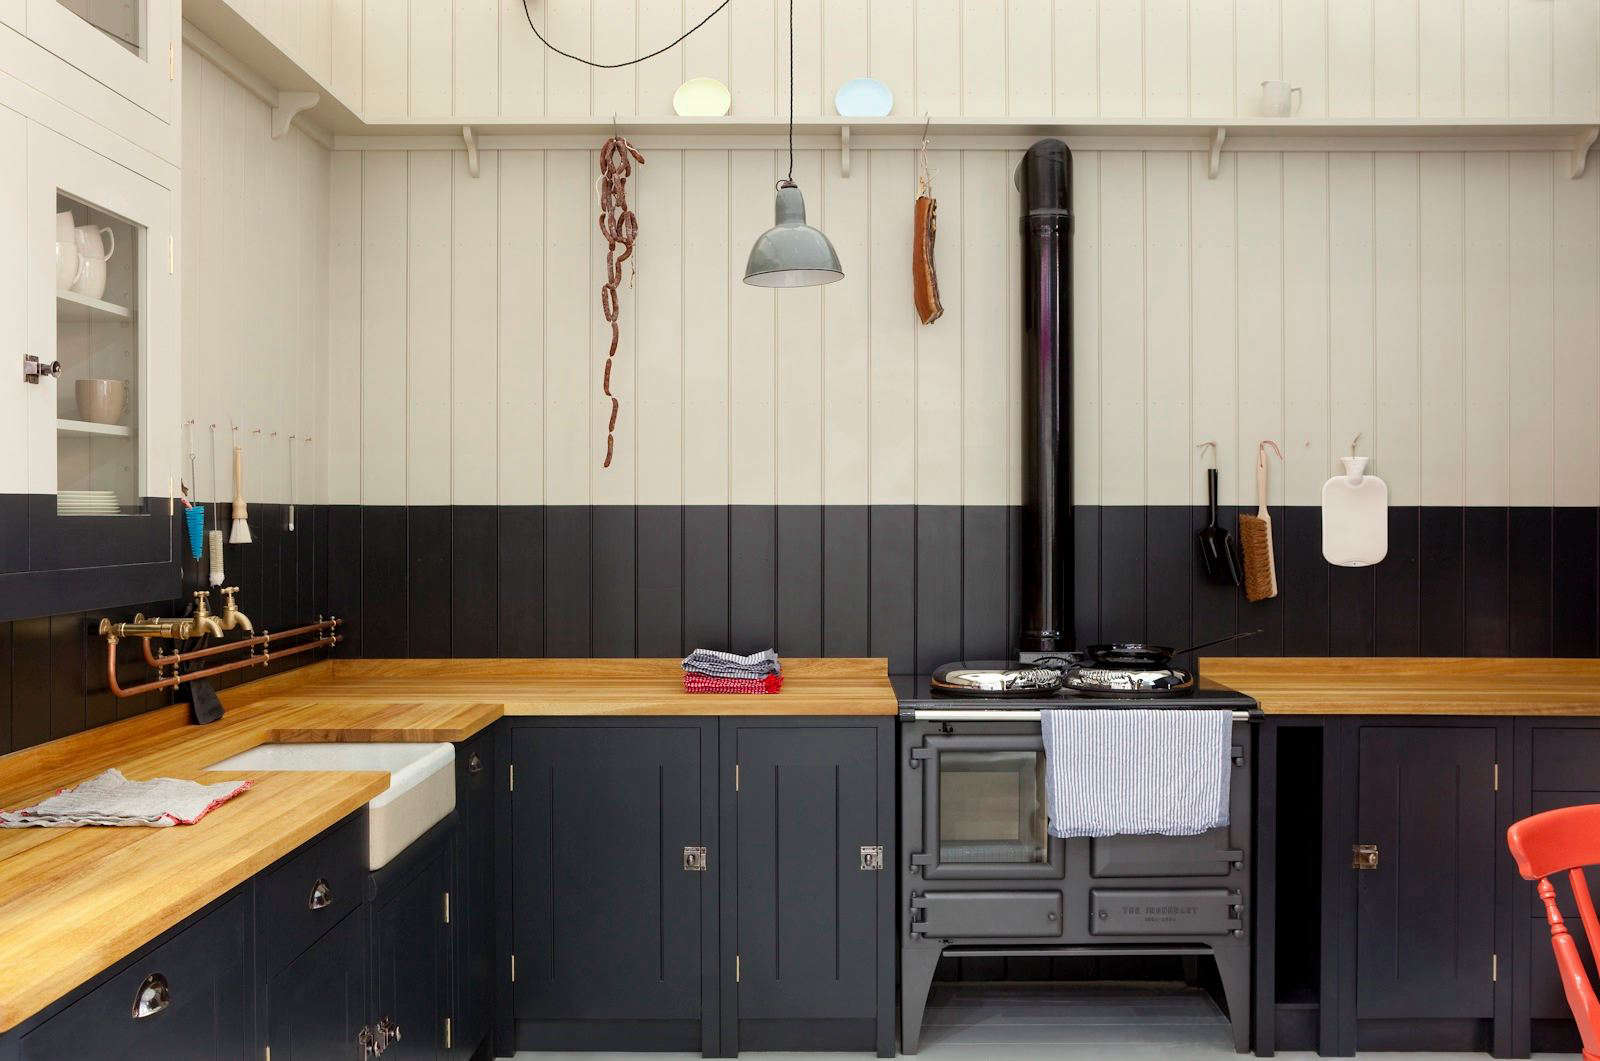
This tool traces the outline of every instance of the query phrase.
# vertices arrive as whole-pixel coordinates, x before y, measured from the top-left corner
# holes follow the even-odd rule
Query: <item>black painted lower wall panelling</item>
[[[784,655],[886,655],[894,673],[925,672],[944,661],[1009,655],[1020,615],[1022,569],[1016,509],[997,506],[590,506],[421,508],[334,506],[329,513],[329,600],[333,611],[350,619],[351,653],[369,656],[675,656],[702,644],[746,651],[773,645]],[[1212,585],[1199,573],[1194,535],[1206,519],[1203,507],[1077,507],[1075,511],[1075,621],[1078,641],[1143,640],[1180,647],[1245,630],[1262,632],[1221,651],[1265,655],[1600,655],[1600,508],[1393,508],[1388,559],[1371,569],[1333,568],[1321,557],[1321,519],[1318,507],[1278,508],[1272,514],[1281,595],[1252,605],[1236,588]],[[1236,536],[1238,508],[1222,515]]]
[[[254,544],[226,547],[227,579],[259,629],[282,629],[327,613],[346,619],[340,656],[676,656],[700,645],[749,650],[775,645],[784,655],[885,655],[893,673],[923,673],[944,661],[1009,655],[1021,611],[1022,570],[1017,509],[998,506],[299,506],[297,532],[286,531],[284,505],[252,505]],[[1322,560],[1320,510],[1311,506],[1272,511],[1280,597],[1252,605],[1235,588],[1211,585],[1199,572],[1194,543],[1205,509],[1187,506],[1076,507],[1074,624],[1078,641],[1143,640],[1180,647],[1248,629],[1262,633],[1219,651],[1269,655],[1600,656],[1600,508],[1392,508],[1389,556],[1372,569],[1335,569]],[[169,702],[164,692],[120,702],[105,691],[103,642],[92,628],[103,612],[69,612],[0,624],[0,751],[25,747]],[[109,614],[182,612],[185,600],[129,603]],[[185,561],[184,589],[197,588],[205,572]],[[1222,513],[1236,537],[1238,508]],[[264,672],[251,669],[225,678],[245,681]]]
[[[25,748],[187,699],[182,694],[162,689],[128,698],[117,698],[108,689],[104,638],[96,632],[100,617],[130,618],[137,612],[162,616],[183,615],[193,603],[187,593],[206,585],[207,569],[183,553],[181,599],[130,601],[111,608],[61,613],[0,623],[0,753]],[[224,546],[226,583],[240,587],[239,604],[258,631],[287,629],[327,613],[327,508],[297,505],[295,532],[287,531],[287,506],[272,504],[251,505],[252,544]],[[119,680],[127,687],[152,679],[135,640],[126,638],[118,644]],[[311,662],[323,653],[309,652],[260,668],[250,668],[217,677],[213,683],[222,688]]]

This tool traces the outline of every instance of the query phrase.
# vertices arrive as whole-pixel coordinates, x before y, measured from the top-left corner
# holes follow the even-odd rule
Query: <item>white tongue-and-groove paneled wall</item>
[[[740,282],[748,246],[769,221],[783,155],[767,150],[650,150],[628,189],[640,223],[635,266],[621,292],[623,330],[614,382],[623,402],[616,462],[602,470],[607,408],[599,382],[609,338],[598,304],[606,250],[594,224],[594,151],[486,150],[475,180],[459,151],[335,151],[332,158],[328,501],[372,504],[1005,504],[1020,501],[1019,256],[1013,150],[932,151],[939,205],[938,270],[946,315],[928,328],[916,323],[909,285],[915,154],[899,150],[858,151],[847,179],[834,152],[800,151],[795,166],[811,216],[837,243],[847,278],[824,289],[770,292]],[[1256,442],[1277,439],[1287,458],[1270,473],[1273,504],[1313,504],[1356,435],[1397,505],[1600,505],[1600,174],[1571,181],[1565,152],[1244,152],[1226,157],[1214,181],[1201,153],[1129,150],[1075,154],[1074,497],[1082,505],[1203,504],[1205,470],[1195,446],[1218,442],[1224,504],[1251,500]]]
[[[1303,87],[1306,117],[1578,118],[1600,114],[1600,6],[1593,0],[796,0],[796,108],[801,115],[832,115],[833,91],[850,77],[869,73],[893,87],[897,115],[1214,118],[1257,115],[1260,80],[1283,78]],[[687,77],[711,75],[730,84],[736,116],[781,114],[786,104],[787,7],[783,0],[736,0],[681,48],[634,68],[596,72],[544,52],[527,28],[522,0],[229,0],[355,112],[372,121],[445,117],[468,119],[670,114],[673,89]],[[704,17],[716,0],[527,0],[534,18],[554,43],[576,53],[614,62],[657,47]]]
[[[232,445],[236,439],[246,451],[246,501],[284,503],[290,501],[290,434],[295,436],[293,500],[305,505],[325,497],[326,442],[329,308],[330,152],[296,127],[279,140],[271,139],[271,109],[196,51],[186,48],[183,84],[183,182],[180,253],[183,417],[192,424],[199,498],[229,500],[233,498]],[[181,468],[172,473],[190,478],[187,434]]]

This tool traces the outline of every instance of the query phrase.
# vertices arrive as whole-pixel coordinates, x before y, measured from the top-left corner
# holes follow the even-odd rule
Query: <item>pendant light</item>
[[[744,280],[748,285],[771,288],[791,288],[817,286],[841,280],[844,274],[836,252],[825,234],[807,224],[802,193],[793,178],[794,141],[794,1],[789,0],[789,49],[790,71],[788,136],[789,148],[789,175],[776,184],[775,225],[757,239],[749,255]]]

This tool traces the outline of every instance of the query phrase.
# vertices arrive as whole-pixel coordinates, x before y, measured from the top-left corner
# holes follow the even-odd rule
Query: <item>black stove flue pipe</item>
[[[1025,153],[1014,177],[1022,199],[1023,350],[1024,374],[1022,551],[1023,555],[1023,612],[1019,651],[1025,654],[1064,652],[1074,648],[1071,600],[1073,546],[1071,468],[1071,384],[1072,318],[1071,307],[1072,163],[1070,149],[1058,139],[1042,139]]]

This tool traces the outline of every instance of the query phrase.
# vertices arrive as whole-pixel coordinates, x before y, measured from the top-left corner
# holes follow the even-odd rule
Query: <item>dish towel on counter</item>
[[[686,672],[712,677],[739,679],[758,679],[781,673],[782,667],[777,653],[770,649],[748,655],[737,655],[732,653],[698,648],[681,662]]]
[[[689,693],[726,693],[771,694],[782,689],[781,663],[775,651],[769,649],[748,655],[740,655],[708,649],[697,649],[682,661],[685,689]]]
[[[773,694],[781,691],[783,680],[780,674],[769,675],[760,679],[720,678],[690,673],[686,673],[684,679],[685,690],[690,693],[720,693]]]
[[[1231,772],[1232,712],[1227,710],[1150,709],[1048,709],[1041,712],[1050,834],[1059,837],[1101,837],[1119,835],[1195,835],[1229,823]]]
[[[194,781],[166,778],[132,782],[114,768],[99,775],[49,797],[34,806],[15,811],[0,811],[0,826],[11,828],[33,827],[120,826],[165,827],[194,824],[218,806],[253,786],[253,780],[230,781],[204,785]]]

